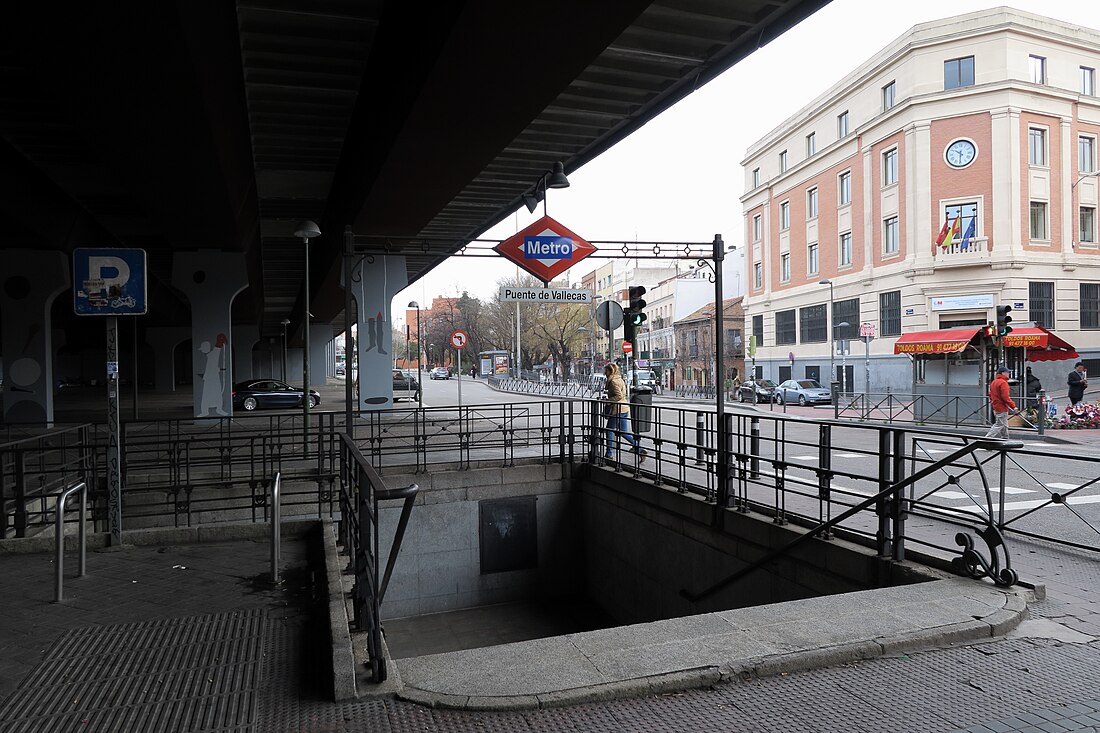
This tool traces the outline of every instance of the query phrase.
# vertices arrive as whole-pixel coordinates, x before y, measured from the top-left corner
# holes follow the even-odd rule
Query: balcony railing
[[[949,248],[936,247],[934,255],[937,264],[956,265],[962,265],[984,263],[988,261],[990,257],[988,249],[988,237],[971,239],[964,250],[961,240],[954,242]]]

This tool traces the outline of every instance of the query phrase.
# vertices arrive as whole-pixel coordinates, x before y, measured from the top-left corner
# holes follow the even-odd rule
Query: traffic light
[[[624,340],[633,343],[635,338],[636,329],[648,319],[643,311],[646,306],[646,302],[643,297],[647,291],[644,286],[630,286],[628,293],[628,304],[624,311]]]
[[[1012,311],[1012,307],[1008,305],[1000,305],[996,307],[996,322],[997,336],[1002,338],[1012,331],[1010,324],[1013,318],[1008,314]]]
[[[995,338],[997,331],[995,325],[991,323],[982,329],[982,333],[986,336],[990,338]]]

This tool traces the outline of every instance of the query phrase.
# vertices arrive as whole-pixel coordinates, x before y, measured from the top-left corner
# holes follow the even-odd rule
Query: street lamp
[[[563,162],[557,161],[554,165],[553,170],[547,170],[540,177],[533,188],[521,195],[521,200],[532,214],[541,200],[543,204],[544,216],[547,215],[546,192],[548,188],[560,189],[569,187],[570,183],[564,172]]]
[[[593,333],[593,340],[594,338],[594,332],[588,327],[581,326],[577,328],[577,332],[583,334],[589,333]],[[589,374],[591,374],[594,366],[592,355],[592,353],[590,350],[589,367]]]
[[[282,380],[287,381],[288,360],[287,337],[287,327],[291,322],[289,318],[284,318],[281,322],[283,329],[282,354]]]
[[[847,343],[848,339],[843,339],[844,344],[845,344],[841,353],[842,358],[841,387],[841,393],[843,394],[847,393],[846,374],[846,367]],[[847,329],[851,324],[845,321],[842,322],[835,325],[841,329]],[[848,333],[844,330],[845,335]],[[835,342],[838,344],[841,342]]]
[[[417,393],[418,397],[418,407],[423,408],[422,398],[423,382],[422,374],[421,343],[420,337],[421,333],[420,328],[420,305],[415,301],[411,301],[407,307],[416,309],[417,319],[417,341],[418,383],[419,385]]]
[[[835,348],[834,329],[832,324],[834,304],[834,283],[829,279],[824,279],[818,282],[821,285],[828,285],[830,293],[829,300],[829,311],[827,315],[827,324],[830,348],[830,377],[829,381],[830,385],[836,379],[835,370],[834,356]]]
[[[317,224],[312,221],[306,220],[296,224],[294,236],[303,240],[304,248],[304,271],[303,328],[304,344],[303,367],[303,458],[308,454],[309,416],[311,405],[310,382],[310,295],[309,240],[320,236],[321,232]]]

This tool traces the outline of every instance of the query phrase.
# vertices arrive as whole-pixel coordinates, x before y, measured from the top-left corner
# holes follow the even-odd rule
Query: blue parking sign
[[[78,248],[73,252],[73,278],[74,312],[78,315],[141,315],[147,313],[147,291],[146,254],[143,249],[99,248]]]

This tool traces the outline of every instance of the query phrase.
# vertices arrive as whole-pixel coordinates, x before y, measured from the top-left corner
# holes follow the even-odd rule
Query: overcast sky
[[[548,214],[588,240],[692,241],[707,242],[720,232],[727,243],[741,246],[743,239],[741,196],[744,178],[740,163],[748,147],[917,23],[994,7],[994,3],[971,0],[924,0],[917,2],[870,0],[836,0],[702,88],[587,165],[569,175],[571,187],[549,191]],[[517,268],[503,259],[451,259],[399,294],[393,301],[394,322],[402,321],[406,303],[416,299],[426,308],[435,296],[453,296],[464,290],[484,299],[495,293],[497,280],[513,275]],[[1100,4],[1095,0],[1018,0],[1009,6],[1085,26],[1100,27]],[[525,208],[485,234],[486,238],[502,240],[543,215],[541,205],[532,216]],[[568,272],[572,281],[604,263],[592,256]]]

